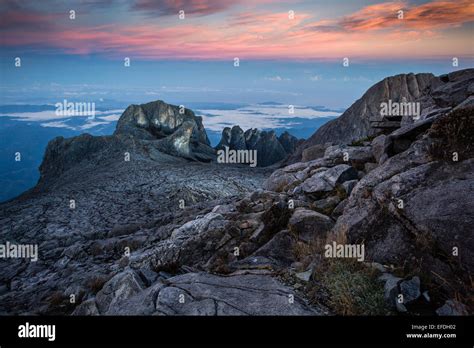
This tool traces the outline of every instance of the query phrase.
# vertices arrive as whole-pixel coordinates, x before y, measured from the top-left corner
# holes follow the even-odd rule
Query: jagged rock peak
[[[153,145],[160,151],[172,155],[200,161],[211,161],[215,159],[215,151],[210,145],[201,117],[195,116],[194,112],[181,106],[170,105],[160,100],[140,105],[130,105],[123,113],[118,122],[114,135],[129,135],[135,138],[146,140],[158,140]]]
[[[283,132],[278,138],[279,142],[280,142],[287,153],[290,154],[294,152],[296,148],[299,143],[299,140],[288,132],[288,131]]]
[[[193,137],[198,142],[209,145],[210,143],[203,125],[201,117],[195,116],[193,111],[182,106],[171,105],[160,100],[138,105],[130,105],[121,116],[117,124],[116,130],[114,134],[129,134],[135,137],[148,140],[161,139],[174,133],[186,122],[191,122],[192,127]]]
[[[257,150],[257,165],[262,167],[271,165],[284,159],[293,152],[298,142],[298,139],[287,132],[283,133],[279,138],[274,131],[263,131],[256,129],[249,129],[244,132],[239,126],[233,126],[232,128],[228,127],[224,128],[220,143],[216,146],[216,150],[221,150],[226,147],[232,150]]]

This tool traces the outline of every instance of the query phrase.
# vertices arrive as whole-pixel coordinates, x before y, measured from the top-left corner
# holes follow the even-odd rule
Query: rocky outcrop
[[[118,161],[122,162],[128,161],[132,158],[150,158],[159,152],[192,160],[208,162],[216,159],[215,150],[211,147],[200,117],[196,117],[191,110],[167,104],[161,101],[156,101],[146,104],[129,106],[120,117],[114,135],[96,137],[86,134],[67,139],[58,137],[50,141],[46,149],[43,161],[40,167],[40,179],[39,188],[49,185],[69,169],[76,166],[80,163],[84,166],[99,166],[105,162]]]
[[[449,164],[432,160],[426,150],[428,145],[424,139],[416,142],[406,151],[394,156],[365,176],[354,188],[342,215],[338,220],[332,233],[347,236],[349,244],[364,241],[370,258],[384,264],[401,264],[406,260],[413,260],[405,267],[421,267],[424,273],[434,273],[454,283],[462,284],[463,274],[466,270],[472,269],[474,257],[471,251],[474,245],[469,225],[474,221],[474,206],[470,197],[474,191],[474,163],[472,158],[462,162]],[[453,247],[466,251],[463,255],[453,256]]]
[[[227,127],[223,129],[221,142],[217,145],[216,150],[222,150],[226,147],[231,150],[255,150],[257,154],[257,166],[265,167],[281,161],[294,151],[298,143],[298,139],[286,132],[282,133],[278,138],[274,131],[262,131],[255,129],[249,129],[244,132],[238,125],[231,128]]]
[[[81,163],[88,163],[93,166],[98,165],[100,161],[107,161],[117,159],[121,156],[124,157],[128,147],[121,138],[112,136],[95,137],[88,134],[83,134],[76,137],[66,139],[62,137],[55,138],[49,142],[44,155],[43,161],[39,169],[41,177],[40,176],[39,187],[46,187],[59,178],[65,172]],[[100,156],[100,153],[108,153],[107,157]]]
[[[308,243],[316,239],[316,237],[321,236],[321,235],[325,236],[328,231],[332,228],[334,224],[333,220],[329,217],[312,210],[305,208],[297,208],[294,212],[291,218],[288,223],[289,230],[296,235],[298,239]]]
[[[301,160],[303,151],[315,145],[328,143],[343,144],[349,144],[354,141],[375,136],[387,130],[392,131],[403,125],[413,123],[417,120],[421,120],[442,115],[459,106],[466,107],[473,104],[474,84],[474,69],[466,69],[437,77],[432,74],[402,74],[386,78],[373,86],[358,100],[353,104],[338,118],[325,124],[320,128],[307,140],[299,147],[291,158],[290,163],[294,163]],[[381,104],[390,102],[397,103],[410,103],[415,102],[420,104],[420,115],[391,115],[389,120],[381,114]]]
[[[192,129],[193,135],[193,139],[198,142],[209,145],[209,140],[203,126],[201,117],[196,117],[192,111],[183,107],[167,104],[160,100],[145,104],[137,105],[130,105],[121,116],[117,124],[116,130],[114,134],[129,134],[136,138],[149,140],[160,139],[164,138],[174,133],[187,122],[191,123],[187,128]]]
[[[41,178],[37,186],[17,199],[0,206],[0,240],[26,244],[37,243],[40,256],[37,263],[22,259],[0,259],[0,304],[0,313],[68,313],[76,309],[63,300],[72,293],[84,304],[78,313],[95,314],[109,312],[106,307],[111,301],[104,299],[121,294],[119,281],[104,289],[104,284],[128,263],[125,251],[144,250],[171,236],[172,232],[201,214],[209,214],[214,206],[258,189],[269,173],[266,169],[232,166],[188,160],[188,156],[171,156],[160,149],[159,143],[171,139],[187,129],[185,120],[173,133],[161,139],[146,139],[157,134],[144,135],[145,129],[137,128],[141,138],[122,130],[113,136],[95,137],[86,134],[69,139],[57,138],[49,142],[41,168]],[[128,278],[134,290],[126,296],[148,290],[149,284],[143,280],[135,282]],[[102,303],[97,306],[90,299],[97,294]],[[170,253],[170,270],[174,267]]]
[[[203,161],[210,161],[215,159],[215,153],[211,147],[206,132],[202,123],[202,118],[195,116],[192,111],[181,106],[176,106],[167,104],[162,101],[156,101],[145,104],[129,106],[124,112],[118,121],[115,135],[131,135],[133,138],[154,141],[155,146],[161,151],[176,156]]]
[[[380,279],[385,283],[386,300],[398,312],[408,312],[423,308],[432,314],[457,293],[470,304],[470,275],[474,266],[474,241],[470,227],[474,222],[474,206],[471,197],[474,192],[474,145],[469,135],[474,131],[474,108],[458,108],[446,114],[405,125],[389,134],[376,137],[371,144],[366,142],[356,146],[334,145],[327,148],[322,158],[304,163],[296,163],[275,171],[265,183],[267,189],[285,193],[295,200],[309,200],[313,209],[336,219],[335,224],[323,238],[348,245],[364,245],[366,260],[398,268],[407,276],[415,274],[420,276],[405,279],[388,274]],[[299,231],[318,231],[321,217],[311,210],[298,208],[290,223],[297,226],[292,220],[301,220]],[[437,313],[448,313],[452,310],[445,304]],[[404,303],[396,301],[398,294],[403,295]],[[421,289],[432,295],[421,296]],[[420,285],[420,277],[425,281]]]

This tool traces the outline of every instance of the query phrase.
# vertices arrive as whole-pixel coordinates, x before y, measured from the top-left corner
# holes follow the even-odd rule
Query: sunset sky
[[[72,5],[64,1],[8,1],[2,1],[0,22],[2,46],[21,52],[58,53],[83,55],[96,53],[106,56],[130,55],[134,57],[151,59],[172,58],[224,59],[238,57],[245,59],[260,58],[280,59],[358,57],[419,57],[473,56],[472,33],[474,14],[474,2],[470,0],[442,1],[366,1],[295,0],[286,2],[263,0],[172,0],[98,1],[91,0],[77,1]],[[76,10],[76,20],[69,19],[69,10]],[[184,11],[184,19],[179,18],[179,10]],[[398,18],[400,10],[404,11],[402,20]],[[294,18],[288,12],[293,10]],[[471,45],[467,44],[470,37]]]
[[[340,79],[345,81],[358,80],[364,89],[380,77],[398,72],[410,72],[425,68],[436,73],[455,69],[450,65],[453,57],[460,59],[459,68],[472,67],[474,54],[474,0],[441,1],[301,0],[286,1],[254,0],[115,0],[88,0],[69,2],[57,0],[31,1],[2,0],[0,7],[0,26],[1,66],[5,87],[28,87],[54,83],[60,86],[82,84],[121,86],[112,65],[118,67],[125,57],[130,57],[135,73],[121,76],[120,81],[128,79],[130,87],[181,88],[208,88],[208,92],[223,87],[213,79],[227,78],[236,89],[251,83],[242,84],[239,78],[261,79],[263,89],[285,84],[288,91],[292,90],[291,83],[305,74],[307,84]],[[226,75],[222,64],[232,65],[235,56],[241,60],[240,77]],[[340,72],[336,71],[345,56],[360,70]],[[24,70],[20,73],[13,66],[14,57],[22,57]],[[66,77],[68,71],[76,71],[76,77]],[[76,18],[70,20],[70,10],[74,10]],[[258,61],[274,62],[262,67]],[[161,72],[156,78],[151,78],[157,69]],[[184,11],[185,18],[181,20],[178,13]],[[399,10],[403,11],[403,19],[399,19]],[[205,87],[202,79],[209,79]]]

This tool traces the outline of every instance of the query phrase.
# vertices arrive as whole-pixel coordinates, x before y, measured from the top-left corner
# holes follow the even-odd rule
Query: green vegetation
[[[367,137],[352,141],[352,143],[348,145],[351,146],[364,146],[364,144],[362,143],[369,141],[367,142],[371,142],[375,137],[376,136],[367,136]]]
[[[324,260],[315,273],[317,283],[328,295],[327,305],[337,314],[342,315],[388,315],[390,312],[385,303],[382,283],[377,280],[378,272],[354,260],[344,259],[333,259],[329,260]]]

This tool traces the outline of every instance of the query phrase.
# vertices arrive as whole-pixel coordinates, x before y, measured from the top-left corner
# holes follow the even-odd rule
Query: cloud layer
[[[473,0],[432,1],[418,5],[407,1],[377,2],[348,11],[343,6],[334,4],[336,14],[323,19],[319,14],[323,7],[312,1],[289,1],[285,6],[278,1],[258,0],[219,1],[215,0],[138,0],[123,2],[82,0],[76,5],[77,19],[69,20],[69,8],[59,1],[48,2],[49,7],[40,7],[35,1],[6,1],[0,7],[0,43],[3,50],[14,49],[27,52],[82,55],[99,54],[114,58],[126,56],[141,59],[230,59],[237,57],[244,59],[301,59],[355,57],[409,57],[474,56],[474,48],[465,41],[473,35],[474,5]],[[186,18],[181,20],[177,15],[180,10],[185,10]],[[290,13],[295,5],[300,9]],[[399,11],[403,11],[401,20]]]

